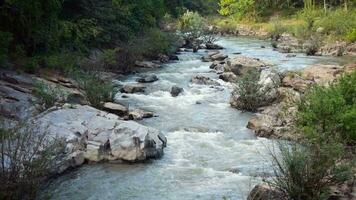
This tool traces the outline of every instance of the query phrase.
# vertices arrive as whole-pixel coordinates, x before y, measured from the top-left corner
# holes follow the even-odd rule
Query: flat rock
[[[120,116],[124,116],[128,114],[128,109],[124,106],[120,104],[117,103],[107,102],[105,104],[104,102],[103,109],[106,111],[110,113],[112,113]]]
[[[81,157],[90,162],[121,160],[133,162],[144,160],[151,158],[160,158],[163,154],[163,149],[166,145],[166,139],[162,133],[155,129],[141,125],[133,121],[126,121],[120,120],[118,116],[113,114],[98,110],[89,106],[76,105],[75,108],[65,107],[43,113],[33,119],[31,124],[36,124],[39,132],[48,132],[48,138],[63,138],[66,143],[68,151],[63,155],[64,159],[61,163],[60,172],[71,166],[67,163],[72,163],[73,155],[77,155],[76,160],[78,165],[82,164]]]
[[[150,83],[154,82],[158,80],[158,77],[157,76],[153,74],[148,74],[150,75],[145,75],[137,79],[137,82],[142,83]]]

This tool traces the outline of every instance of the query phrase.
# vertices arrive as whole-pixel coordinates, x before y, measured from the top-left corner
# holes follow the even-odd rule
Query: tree
[[[219,13],[224,16],[229,16],[234,15],[238,17],[239,18],[241,18],[248,13],[253,11],[255,3],[255,0],[220,0],[220,4],[219,2],[220,8]]]

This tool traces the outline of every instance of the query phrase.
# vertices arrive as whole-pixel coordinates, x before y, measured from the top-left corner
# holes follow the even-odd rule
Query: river
[[[116,96],[117,101],[133,108],[140,108],[154,112],[158,117],[147,119],[139,123],[159,129],[165,134],[168,140],[168,144],[162,159],[136,164],[96,164],[84,166],[52,181],[45,191],[54,199],[64,199],[79,200],[83,199],[130,200],[179,200],[202,199],[206,200],[225,199],[241,200],[246,198],[250,190],[256,183],[261,182],[261,173],[271,173],[267,148],[271,147],[272,140],[255,137],[252,131],[245,128],[253,113],[244,113],[230,107],[229,102],[230,93],[233,88],[231,84],[219,80],[216,74],[209,69],[210,63],[202,63],[199,58],[206,53],[203,49],[197,53],[185,52],[179,55],[179,61],[166,64],[153,72],[144,72],[126,77],[121,83],[134,83],[137,77],[146,73],[154,73],[159,77],[159,81],[147,84],[147,91],[143,94],[129,94],[127,98],[122,98],[120,94]],[[332,64],[338,62],[336,58],[318,57],[308,57],[298,53],[296,57],[287,58],[285,54],[273,51],[268,42],[249,38],[234,38],[221,38],[218,43],[226,48],[221,51],[231,57],[237,56],[236,53],[261,59],[276,64],[279,70],[297,69],[314,63],[327,63]],[[221,84],[219,87],[191,84],[189,79],[199,74],[218,80]],[[169,90],[174,85],[184,88],[184,92],[177,97],[171,97]],[[261,48],[262,44],[267,48]]]

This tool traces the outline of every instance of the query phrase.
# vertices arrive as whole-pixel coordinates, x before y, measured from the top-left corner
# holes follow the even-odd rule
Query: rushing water
[[[208,86],[191,84],[189,79],[198,74],[217,79],[217,75],[209,70],[209,63],[200,62],[200,57],[206,53],[202,50],[196,54],[188,52],[183,53],[179,56],[180,61],[167,64],[162,68],[154,71],[160,80],[156,82],[147,84],[147,91],[143,94],[128,94],[129,98],[123,98],[118,94],[116,100],[132,108],[140,108],[153,111],[160,116],[139,122],[158,129],[166,135],[168,142],[163,159],[137,164],[105,164],[87,165],[59,178],[51,183],[46,192],[50,193],[53,199],[112,199],[149,200],[232,199],[236,200],[245,199],[250,189],[257,183],[261,181],[260,174],[270,172],[267,150],[272,141],[255,137],[253,133],[245,127],[252,113],[243,113],[229,106],[229,98],[232,88],[231,84],[220,81],[221,86],[213,88]],[[275,64],[281,70],[297,69],[315,63],[334,63],[338,60],[322,57],[307,57],[299,54],[295,57],[290,58],[271,49],[268,42],[258,40],[242,38],[222,38],[219,43],[227,48],[221,51],[233,58],[238,51],[244,55],[259,58]],[[184,88],[184,92],[177,97],[171,97],[169,90],[174,85]],[[128,77],[124,80],[119,80],[125,83],[134,82],[139,75],[153,72],[143,72]],[[267,47],[261,49],[261,44]],[[234,173],[230,172],[234,168]]]

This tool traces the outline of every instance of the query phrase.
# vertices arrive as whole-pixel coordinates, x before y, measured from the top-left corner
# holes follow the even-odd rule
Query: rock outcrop
[[[217,44],[211,43],[207,43],[205,44],[206,48],[206,49],[213,50],[219,49],[223,49],[223,47]]]
[[[239,75],[243,75],[251,69],[254,68],[254,69],[258,69],[260,70],[268,67],[272,65],[259,59],[245,56],[238,56],[228,61],[227,64],[229,68],[234,74]]]
[[[140,161],[151,158],[160,158],[163,154],[163,149],[166,145],[166,139],[164,135],[155,129],[144,126],[132,121],[126,121],[120,120],[118,116],[113,114],[98,110],[89,106],[84,106],[76,105],[74,107],[64,105],[63,107],[55,108],[49,110],[32,119],[33,124],[37,124],[39,132],[46,131],[51,138],[63,138],[66,143],[66,150],[58,167],[58,174],[75,165],[81,165],[86,160],[90,162],[109,161],[121,160],[133,162]]]
[[[194,76],[191,80],[191,83],[203,85],[207,85],[220,86],[220,83],[219,83],[212,79],[208,77],[200,75],[198,75]]]

